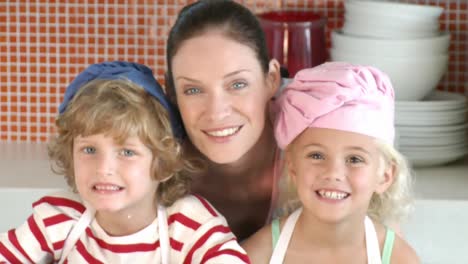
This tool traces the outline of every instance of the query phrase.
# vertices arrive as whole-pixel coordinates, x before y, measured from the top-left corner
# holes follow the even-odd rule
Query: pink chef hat
[[[394,135],[394,90],[387,75],[374,67],[363,66],[340,62],[330,62],[311,68],[299,71],[292,82],[282,92],[276,102],[277,113],[275,123],[275,136],[279,146],[283,149],[308,127],[328,128],[358,133],[381,139],[393,145]]]

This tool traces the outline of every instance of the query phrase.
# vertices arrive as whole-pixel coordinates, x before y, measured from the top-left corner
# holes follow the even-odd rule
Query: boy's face
[[[79,136],[74,139],[73,159],[76,187],[83,200],[91,204],[97,211],[97,217],[107,215],[114,217],[156,217],[155,196],[158,182],[151,177],[153,157],[151,150],[137,137],[128,137],[123,144],[118,144],[113,137],[101,134],[84,137]]]
[[[366,214],[373,192],[381,193],[387,189],[391,178],[387,177],[388,171],[384,172],[380,167],[383,162],[378,147],[373,138],[355,133],[323,128],[307,128],[292,144],[287,152],[288,171],[297,188],[299,196],[306,210],[323,221],[330,222],[339,222],[350,216],[362,217]]]

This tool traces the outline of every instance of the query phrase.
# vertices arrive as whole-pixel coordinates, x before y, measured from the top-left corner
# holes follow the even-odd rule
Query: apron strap
[[[94,218],[95,210],[88,207],[71,231],[66,240],[62,252],[61,257],[58,263],[61,264],[65,261],[71,251],[82,234],[90,224]],[[170,264],[170,250],[168,230],[167,215],[165,206],[159,205],[158,208],[158,227],[160,243],[161,255],[162,264]]]
[[[274,249],[269,263],[272,264],[282,264],[290,241],[297,221],[302,211],[302,207],[301,207],[291,214],[286,221],[277,243]]]
[[[287,219],[279,238],[275,248],[274,248],[269,264],[279,264],[283,263],[284,258],[297,221],[303,208],[299,208],[293,213]],[[365,233],[367,256],[368,260],[368,264],[382,264],[378,239],[376,230],[372,221],[367,215],[365,221]]]
[[[95,210],[91,208],[87,208],[86,210],[79,219],[67,237],[63,247],[62,252],[60,259],[58,263],[61,264],[64,262],[80,237],[81,235],[90,224],[94,218],[95,212]]]
[[[379,243],[377,233],[375,229],[374,225],[371,219],[367,216],[366,215],[365,222],[365,230],[366,248],[367,252],[368,264],[382,264],[381,259]]]
[[[159,237],[161,254],[161,258],[162,264],[170,264],[170,251],[169,236],[168,231],[167,214],[166,209],[163,205],[158,205],[158,225]]]

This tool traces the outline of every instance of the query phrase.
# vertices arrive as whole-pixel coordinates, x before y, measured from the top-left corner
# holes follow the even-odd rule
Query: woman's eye
[[[135,152],[131,150],[127,149],[123,149],[121,153],[122,155],[127,157],[131,157],[135,155]]]
[[[365,161],[361,158],[356,156],[351,156],[353,157],[349,157],[347,161],[349,163],[350,163],[354,164],[363,162]]]
[[[185,90],[184,89],[184,94],[189,95],[196,94],[200,93],[200,89],[199,88],[191,87],[193,88],[189,88]]]
[[[232,88],[236,90],[245,88],[247,85],[247,83],[245,82],[235,82],[234,84],[233,82]]]
[[[93,147],[85,147],[81,150],[85,153],[88,154],[94,154],[96,151],[97,150]]]
[[[306,156],[309,158],[314,159],[323,159],[323,155],[320,153],[310,153]]]

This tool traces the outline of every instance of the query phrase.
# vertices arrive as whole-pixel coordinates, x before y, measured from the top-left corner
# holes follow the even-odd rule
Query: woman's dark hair
[[[184,7],[180,12],[175,23],[171,29],[169,35],[167,42],[166,55],[167,70],[166,77],[166,91],[175,103],[175,89],[172,71],[172,60],[176,53],[184,41],[201,34],[211,29],[218,29],[231,39],[248,46],[255,52],[261,65],[262,70],[265,74],[268,72],[269,58],[264,33],[257,18],[249,9],[242,5],[231,0],[200,0]]]

